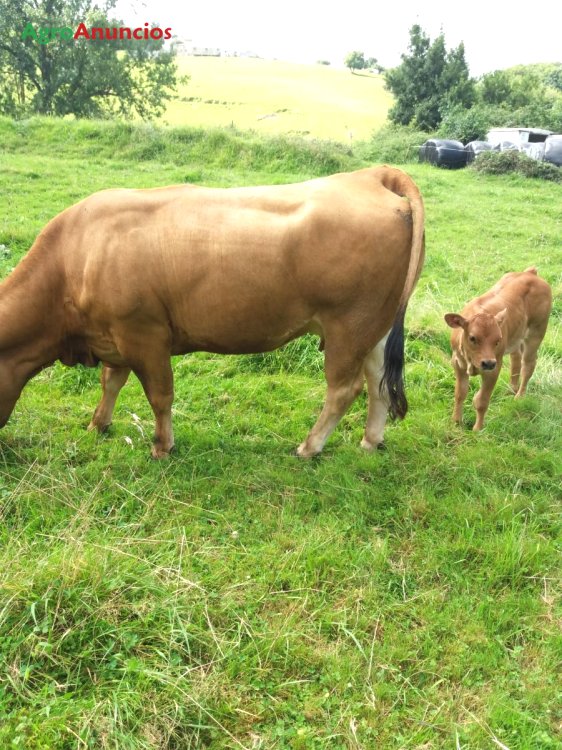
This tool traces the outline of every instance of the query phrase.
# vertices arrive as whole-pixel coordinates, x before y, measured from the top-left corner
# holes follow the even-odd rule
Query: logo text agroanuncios
[[[69,27],[40,27],[37,31],[31,22],[25,26],[21,36],[22,40],[31,39],[41,44],[47,44],[56,40],[66,41],[82,39],[91,41],[132,39],[137,40],[153,40],[168,39],[172,38],[172,28],[163,29],[156,27],[149,29],[149,23],[144,23],[144,28],[140,27],[133,29],[129,27],[93,27],[89,28],[81,22],[75,30]]]

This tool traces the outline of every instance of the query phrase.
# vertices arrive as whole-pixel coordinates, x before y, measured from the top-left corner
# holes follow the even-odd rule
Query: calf
[[[468,391],[468,377],[480,374],[482,382],[473,402],[477,415],[474,431],[482,430],[492,391],[498,378],[504,354],[511,354],[511,388],[518,398],[525,394],[528,382],[535,368],[538,348],[545,335],[552,303],[552,294],[549,284],[539,277],[535,268],[531,267],[520,273],[509,273],[503,276],[492,289],[468,303],[460,314],[450,312],[444,316],[447,323],[453,330],[451,337],[452,361],[456,376],[455,399],[453,418],[456,423],[461,423],[463,404]]]

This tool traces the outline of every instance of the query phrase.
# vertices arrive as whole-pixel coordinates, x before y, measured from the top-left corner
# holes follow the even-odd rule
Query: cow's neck
[[[38,257],[38,253],[31,251],[5,281],[0,286],[0,358],[5,366],[11,367],[15,378],[25,382],[36,372],[56,360],[62,334],[62,276],[53,259],[46,257]]]

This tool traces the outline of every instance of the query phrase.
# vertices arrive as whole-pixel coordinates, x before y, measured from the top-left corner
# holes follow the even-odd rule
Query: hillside
[[[310,136],[348,142],[369,137],[385,120],[392,98],[384,89],[382,77],[364,72],[352,74],[347,70],[320,65],[308,65],[250,58],[223,58],[182,56],[178,58],[180,72],[191,77],[187,84],[179,87],[179,98],[170,104],[162,120],[175,125],[208,126],[234,126],[263,133],[281,133]]]

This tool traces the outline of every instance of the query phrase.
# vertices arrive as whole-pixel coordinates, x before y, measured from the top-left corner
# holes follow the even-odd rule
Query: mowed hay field
[[[267,134],[282,133],[336,140],[348,143],[355,139],[367,139],[385,120],[393,97],[384,89],[382,76],[362,71],[352,75],[348,69],[335,69],[329,66],[300,64],[251,58],[179,56],[178,65],[181,74],[190,76],[188,83],[179,87],[178,98],[169,104],[162,120],[173,125],[204,126],[233,126]]]
[[[424,193],[427,215],[427,262],[407,315],[407,388],[411,409],[405,421],[387,426],[386,451],[368,455],[359,448],[367,407],[365,394],[350,409],[318,460],[300,462],[292,453],[317,416],[325,391],[317,339],[302,340],[270,355],[238,357],[198,354],[174,360],[176,451],[167,462],[148,459],[154,418],[135,378],[122,391],[109,435],[101,437],[85,430],[100,394],[97,371],[54,365],[29,382],[7,426],[0,433],[0,747],[12,750],[235,750],[492,750],[552,750],[560,747],[560,536],[562,307],[560,186],[548,182],[405,165]],[[347,147],[230,132],[37,119],[17,124],[0,119],[0,275],[7,275],[50,217],[90,192],[112,186],[147,187],[187,181],[224,186],[298,180],[364,165]],[[527,397],[515,402],[503,371],[491,402],[486,430],[473,434],[470,402],[462,429],[450,424],[454,383],[443,313],[453,311],[508,270],[520,270],[535,263],[555,291],[555,308]]]

